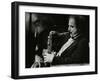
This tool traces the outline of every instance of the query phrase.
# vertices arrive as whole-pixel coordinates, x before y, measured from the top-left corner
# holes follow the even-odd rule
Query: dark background
[[[25,25],[26,29],[25,32],[26,30],[25,37],[26,35],[25,39],[26,55],[25,59],[26,57],[25,63],[26,63],[25,67],[28,68],[32,67],[31,66],[34,62],[34,58],[35,54],[37,54],[42,57],[42,50],[45,48],[47,48],[47,38],[50,31],[53,30],[60,32],[66,32],[68,28],[68,17],[72,14],[65,14],[67,15],[63,14],[52,14],[36,13],[32,13],[26,12],[25,15]],[[89,17],[88,15],[84,15],[84,20],[83,27],[84,27],[82,31],[82,32],[85,38],[86,37],[89,41]],[[37,22],[42,24],[43,30],[41,33],[39,33],[37,38],[34,37],[34,30],[36,26],[33,26],[33,22],[35,25]],[[35,51],[35,48],[37,44],[39,48],[39,50],[37,51]],[[36,21],[35,23],[35,18],[37,18]],[[61,40],[56,39],[59,41]],[[31,16],[34,15],[34,17]],[[34,19],[34,23],[33,21]]]

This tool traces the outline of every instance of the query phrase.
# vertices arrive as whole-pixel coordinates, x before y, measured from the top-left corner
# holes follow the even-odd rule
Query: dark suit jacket
[[[26,51],[26,58],[25,56],[26,60],[25,59],[26,63],[26,68],[30,68],[34,62],[35,58],[35,56],[36,54],[41,57],[42,57],[42,50],[45,49],[46,49],[47,45],[47,41],[48,37],[47,39],[48,33],[48,31],[44,31],[40,34],[36,36],[38,37],[34,37],[34,33],[30,32],[27,31],[26,34],[26,49],[25,47]],[[35,49],[37,44],[38,48],[37,52]]]
[[[55,56],[53,60],[52,65],[56,65],[67,64],[78,64],[89,63],[89,49],[88,40],[84,38],[81,36],[79,36],[79,37],[75,39],[74,43],[70,44],[72,45],[68,47],[61,55],[62,56]],[[64,42],[68,40],[68,36],[65,41],[62,43],[66,43]]]

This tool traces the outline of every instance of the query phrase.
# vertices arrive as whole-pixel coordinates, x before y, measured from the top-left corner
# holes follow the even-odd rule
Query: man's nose
[[[68,30],[70,33],[70,27],[69,25]]]

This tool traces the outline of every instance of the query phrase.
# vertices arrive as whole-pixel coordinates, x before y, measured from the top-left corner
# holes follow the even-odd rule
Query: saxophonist
[[[56,65],[71,64],[89,64],[89,43],[88,39],[85,38],[82,33],[82,29],[84,28],[83,25],[83,17],[81,16],[69,16],[68,29],[69,35],[68,37],[68,34],[66,35],[62,42],[60,40],[60,44],[62,44],[62,45],[58,52],[52,50],[51,52],[48,52],[48,49],[44,49],[43,52],[43,54],[44,62],[47,63],[49,62],[51,65]]]

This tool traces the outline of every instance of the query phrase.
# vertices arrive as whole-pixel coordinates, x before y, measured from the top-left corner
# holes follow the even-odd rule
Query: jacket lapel
[[[70,54],[70,51],[71,53],[73,49],[75,49],[78,43],[80,37],[79,37],[76,39],[75,40],[64,52],[60,55],[65,55],[65,53]]]

